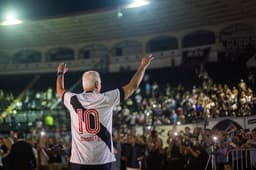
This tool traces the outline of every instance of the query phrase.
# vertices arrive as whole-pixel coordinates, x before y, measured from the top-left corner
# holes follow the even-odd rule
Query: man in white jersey
[[[130,82],[122,87],[111,90],[104,93],[100,93],[101,87],[101,81],[99,73],[95,71],[88,71],[84,73],[82,78],[83,92],[79,94],[73,93],[65,90],[64,85],[64,74],[68,71],[65,63],[60,63],[57,69],[57,76],[56,87],[57,93],[62,99],[63,103],[70,113],[71,121],[71,127],[72,141],[70,165],[71,165],[71,170],[111,170],[111,164],[116,160],[113,152],[112,131],[112,120],[113,108],[121,102],[131,96],[139,86],[146,70],[153,58],[152,55],[147,55],[142,58],[141,63],[136,72],[131,79]]]

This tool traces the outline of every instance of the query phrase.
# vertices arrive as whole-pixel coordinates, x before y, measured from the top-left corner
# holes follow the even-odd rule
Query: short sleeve
[[[123,101],[124,97],[124,93],[122,88],[116,88],[118,89],[111,90],[104,93],[103,94],[107,97],[108,97],[110,104],[114,106],[117,105],[122,101]]]
[[[71,97],[75,95],[75,94],[68,91],[67,91],[63,94],[62,98],[62,102],[66,108],[70,109],[71,105]]]

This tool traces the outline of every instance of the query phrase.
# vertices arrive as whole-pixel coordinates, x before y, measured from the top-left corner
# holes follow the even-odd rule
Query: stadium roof
[[[2,16],[6,11],[8,9],[15,9],[19,14],[22,18],[33,19],[45,18],[50,17],[68,15],[73,13],[77,13],[81,12],[90,11],[107,8],[112,8],[130,3],[131,2],[135,0],[71,0],[73,1],[67,0],[42,0],[44,1],[36,0],[2,0],[0,2],[0,12]]]
[[[148,6],[132,9],[125,9],[116,7],[111,9],[99,10],[91,12],[80,12],[57,17],[50,17],[39,19],[35,19],[25,20],[21,25],[5,26],[0,26],[0,35],[1,39],[0,44],[0,49],[26,48],[51,46],[99,41],[102,40],[109,40],[117,38],[124,39],[141,35],[145,35],[163,32],[167,32],[190,28],[194,28],[207,25],[212,25],[245,19],[256,18],[256,0],[169,0],[150,0],[153,2]],[[122,12],[123,16],[118,18],[118,12]]]

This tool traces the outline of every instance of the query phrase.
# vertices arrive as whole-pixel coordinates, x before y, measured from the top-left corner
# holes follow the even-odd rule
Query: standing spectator
[[[162,150],[162,142],[158,135],[158,132],[155,130],[153,130],[147,140],[147,147],[149,154],[148,152],[147,163],[147,169],[150,170],[157,170],[155,169],[161,170],[159,169],[163,168],[162,161],[163,163]]]
[[[191,136],[190,138],[190,142],[186,143],[184,143],[184,154],[186,157],[186,162],[185,169],[188,170],[204,170],[207,162],[208,155],[205,149],[199,143],[196,137],[195,136]]]
[[[34,140],[32,136],[28,141],[29,144],[31,144],[32,148],[36,161],[36,165],[38,166],[38,160],[39,156],[38,158],[37,144],[35,141],[35,138]]]
[[[117,162],[113,163],[112,168],[114,170],[120,170],[121,168],[121,154],[122,150],[121,139],[120,132],[118,129],[117,131],[114,135],[113,142],[114,148],[114,152],[116,160],[116,161]]]
[[[4,137],[0,136],[0,170],[4,170],[4,165],[3,161],[5,157],[8,153],[8,149],[4,142],[3,138]]]
[[[49,156],[48,155],[46,145],[46,137],[44,136],[40,136],[38,148],[39,162],[38,160],[39,164],[40,170],[46,170],[48,167]]]
[[[126,170],[140,170],[141,168],[142,162],[141,162],[144,156],[145,148],[144,150],[144,145],[139,136],[136,137],[135,135],[129,134],[127,138],[127,143],[125,143],[123,149],[124,147],[124,154],[126,158],[127,161],[126,166],[127,166]]]
[[[224,141],[220,141],[216,143],[215,156],[216,162],[216,166],[217,170],[224,170],[224,165],[227,164],[226,155],[227,157],[227,147],[225,142]]]
[[[24,140],[24,136],[23,132],[18,132],[17,135],[17,142],[12,145],[10,153],[8,156],[7,161],[8,170],[35,170],[36,166],[36,161],[31,144],[30,144]]]
[[[182,142],[180,137],[178,136],[170,136],[167,142],[168,143],[168,147],[166,155],[167,157],[167,169],[182,170],[183,170],[183,157]]]
[[[251,137],[252,135],[251,139],[248,140],[247,143],[250,147],[255,148],[256,148],[256,128],[254,128],[251,132]]]
[[[123,147],[124,151],[124,155],[126,159],[126,170],[138,170],[140,169],[139,165],[138,156],[138,152],[135,142],[135,137],[136,136],[128,135],[127,139],[127,143],[125,143]]]
[[[56,140],[57,139],[53,137],[49,137],[48,140],[48,148],[49,162],[50,164],[55,163],[61,163],[61,158],[62,146],[57,145]]]

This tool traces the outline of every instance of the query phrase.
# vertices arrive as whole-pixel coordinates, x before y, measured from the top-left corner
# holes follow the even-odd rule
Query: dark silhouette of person
[[[17,142],[12,145],[10,153],[8,156],[7,160],[8,166],[7,170],[34,170],[36,167],[36,160],[33,152],[32,145],[25,141],[24,138],[24,133],[22,132],[18,132],[17,135]]]

